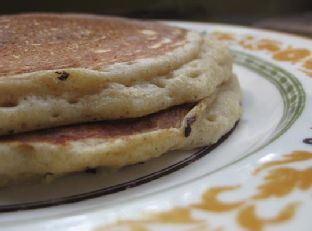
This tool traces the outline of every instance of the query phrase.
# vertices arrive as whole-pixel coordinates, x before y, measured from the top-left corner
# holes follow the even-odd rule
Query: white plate
[[[279,33],[240,27],[215,24],[185,23],[171,22],[171,24],[211,34],[215,37],[228,43],[235,57],[234,71],[238,76],[242,86],[244,114],[240,122],[229,137],[212,150],[206,148],[189,152],[170,153],[144,164],[128,167],[118,172],[99,172],[95,174],[79,174],[54,181],[50,184],[7,188],[0,191],[0,230],[69,230],[81,231],[90,230],[198,230],[310,230],[312,223],[311,215],[312,209],[312,78],[312,40]]]

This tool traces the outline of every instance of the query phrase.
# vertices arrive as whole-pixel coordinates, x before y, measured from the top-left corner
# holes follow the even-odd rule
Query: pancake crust
[[[2,137],[0,141],[0,185],[5,185],[12,182],[20,181],[33,176],[42,176],[46,173],[60,175],[102,166],[120,167],[155,158],[171,150],[190,149],[214,143],[223,135],[231,129],[239,118],[241,113],[240,100],[240,91],[237,79],[233,77],[216,90],[213,96],[205,98],[194,105],[190,104],[179,106],[145,117],[129,121],[104,122],[52,129],[47,132],[38,132]]]

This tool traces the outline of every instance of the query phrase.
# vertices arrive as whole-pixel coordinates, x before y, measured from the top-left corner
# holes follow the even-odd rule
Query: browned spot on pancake
[[[108,65],[118,62],[127,62],[139,58],[146,58],[164,54],[183,44],[186,38],[186,31],[182,29],[174,29],[170,27],[159,23],[138,21],[127,19],[108,17],[86,15],[36,14],[20,14],[22,15],[0,16],[0,75],[5,75],[55,69],[72,68],[78,67],[98,70]]]
[[[165,129],[179,127],[186,114],[190,111],[194,104],[186,104],[184,105],[176,106],[171,108],[154,114],[139,118],[97,122],[93,123],[87,123],[78,125],[55,128],[13,135],[4,136],[0,140],[0,142],[17,142],[21,143],[44,142],[58,144],[62,144],[73,141],[92,138],[106,139],[120,137],[124,137],[154,130],[161,129]]]

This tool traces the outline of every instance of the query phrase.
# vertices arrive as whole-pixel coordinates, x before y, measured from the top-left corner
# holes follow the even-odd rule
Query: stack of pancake
[[[226,133],[233,128],[241,113],[239,84],[232,72],[232,58],[227,48],[210,38],[188,30],[172,27],[159,23],[100,16],[67,14],[23,14],[0,17],[0,185],[48,174],[60,175],[103,166],[118,167],[129,165],[155,158],[171,150],[190,149],[215,143]]]

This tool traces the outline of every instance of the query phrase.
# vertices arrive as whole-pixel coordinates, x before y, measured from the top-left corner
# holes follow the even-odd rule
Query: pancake
[[[215,41],[200,34],[158,23],[110,17],[68,14],[22,14],[0,17],[0,98],[0,135],[91,121],[141,117],[180,104],[195,102],[212,94],[220,84],[229,79],[231,75],[232,58],[228,50],[222,45]]]
[[[0,185],[20,181],[33,176],[41,176],[53,174],[57,176],[74,172],[83,171],[88,168],[105,167],[120,167],[148,160],[159,156],[171,150],[191,149],[202,146],[212,144],[231,129],[239,118],[241,113],[240,100],[240,92],[238,80],[234,77],[218,87],[212,95],[195,103],[179,105],[141,118],[111,121],[106,121],[68,126],[20,134],[0,137]]]

